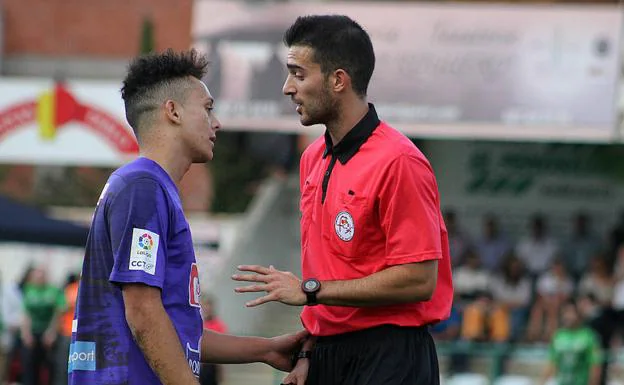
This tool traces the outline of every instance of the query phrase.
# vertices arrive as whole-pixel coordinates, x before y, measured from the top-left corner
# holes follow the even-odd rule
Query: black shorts
[[[202,363],[200,369],[200,377],[199,381],[200,385],[218,385],[217,368],[216,364],[210,364]]]
[[[306,385],[439,385],[440,381],[438,361],[435,345],[427,327],[402,327],[385,325],[369,329],[327,337],[319,337],[313,351]]]

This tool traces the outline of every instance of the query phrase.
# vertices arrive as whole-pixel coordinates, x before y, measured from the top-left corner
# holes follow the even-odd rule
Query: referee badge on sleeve
[[[335,231],[337,235],[341,240],[346,241],[350,241],[353,237],[355,228],[353,219],[350,213],[346,211],[342,211],[337,214],[335,221]]]

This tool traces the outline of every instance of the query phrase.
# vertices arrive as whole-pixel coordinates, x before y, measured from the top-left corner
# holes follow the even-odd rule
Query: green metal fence
[[[454,354],[464,354],[471,358],[478,357],[491,359],[488,372],[489,381],[492,382],[504,373],[504,364],[506,360],[519,360],[538,363],[547,361],[548,355],[548,348],[542,345],[530,345],[503,343],[496,344],[486,343],[454,342],[437,342],[438,355],[448,357]],[[604,355],[604,357],[613,363],[624,363],[624,349]],[[274,384],[279,385],[286,374],[275,370]]]

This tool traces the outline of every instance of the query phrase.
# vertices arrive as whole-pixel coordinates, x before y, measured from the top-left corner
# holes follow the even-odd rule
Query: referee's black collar
[[[373,104],[369,103],[369,109],[365,116],[347,133],[339,143],[333,146],[331,137],[328,131],[325,132],[325,150],[322,157],[325,158],[330,154],[335,154],[338,159],[342,164],[346,164],[359,150],[360,148],[372,134],[375,129],[380,123],[377,113]]]

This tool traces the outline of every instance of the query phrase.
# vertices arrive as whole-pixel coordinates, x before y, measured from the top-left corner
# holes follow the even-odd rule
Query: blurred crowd
[[[437,340],[500,343],[525,343],[536,344],[549,343],[555,331],[561,327],[561,312],[563,304],[574,298],[578,304],[585,322],[595,330],[605,352],[623,345],[624,325],[624,213],[616,225],[606,234],[595,234],[588,214],[577,213],[571,221],[571,233],[564,239],[557,239],[549,233],[548,218],[537,214],[530,219],[525,234],[514,242],[507,237],[495,216],[488,215],[483,220],[482,235],[477,239],[470,239],[460,225],[456,213],[447,210],[445,219],[448,229],[454,271],[455,301],[450,319],[434,327],[433,332]]]
[[[67,384],[67,366],[74,311],[78,289],[78,277],[71,273],[62,287],[52,284],[49,279],[45,265],[29,266],[18,283],[7,283],[3,285],[0,298],[1,308],[1,325],[2,335],[0,346],[0,383],[6,384],[17,383],[29,385],[52,384],[56,385]]]
[[[535,214],[529,221],[525,235],[514,241],[507,236],[494,215],[484,216],[481,237],[473,240],[462,228],[456,214],[448,209],[445,213],[454,271],[455,300],[450,319],[433,327],[432,332],[438,341],[547,344],[562,325],[562,307],[571,299],[575,299],[587,325],[594,329],[605,352],[624,346],[624,217],[606,234],[595,234],[588,214],[578,213],[571,220],[571,233],[564,239],[558,239],[549,233],[548,218]],[[56,385],[67,384],[67,361],[79,277],[71,273],[60,288],[50,282],[45,266],[38,265],[27,268],[19,282],[3,284],[1,294],[0,384],[20,383],[26,385],[52,384]],[[222,332],[226,327],[214,313],[214,300],[206,295],[201,304],[206,328]],[[224,374],[217,365],[203,368],[202,384],[217,384]]]
[[[61,287],[50,282],[46,267],[42,265],[28,267],[18,283],[5,283],[0,292],[0,384],[47,385],[66,385],[68,361],[74,314],[78,291],[79,277],[70,273]],[[204,328],[222,333],[227,331],[226,324],[216,315],[214,298],[207,294],[202,296],[201,308]],[[202,365],[200,385],[217,385],[223,381],[224,374],[220,365]]]

